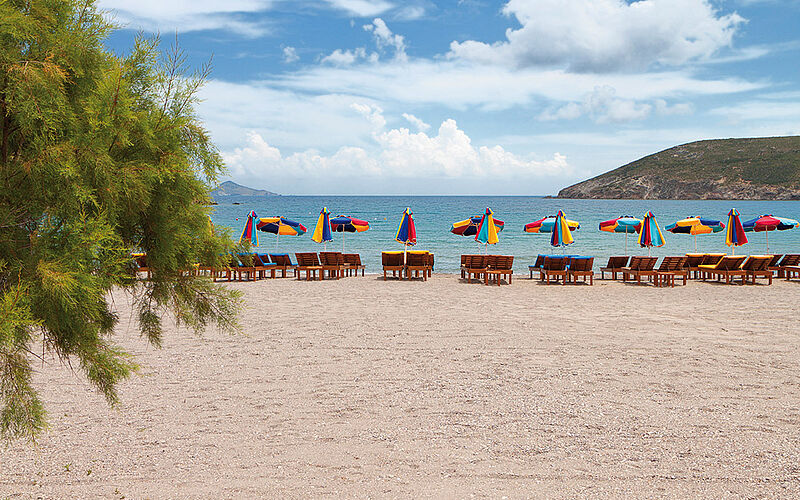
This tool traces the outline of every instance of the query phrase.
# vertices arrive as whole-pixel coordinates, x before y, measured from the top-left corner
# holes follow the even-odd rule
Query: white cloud
[[[399,20],[415,20],[423,18],[426,14],[426,9],[422,6],[416,5],[414,6],[406,6],[398,10],[393,14],[393,18]]]
[[[253,21],[251,14],[266,11],[275,3],[271,0],[228,0],[221,2],[214,0],[139,0],[135,1],[125,0],[99,0],[98,7],[109,10],[113,18],[130,28],[152,31],[169,31],[176,30],[180,32],[221,29],[231,31],[247,37],[259,37],[269,32],[269,25],[263,20]]]
[[[424,132],[430,129],[430,125],[426,123],[422,120],[415,116],[411,114],[406,113],[402,113],[403,118],[404,118],[410,123],[416,127],[418,131]]]
[[[337,66],[349,66],[359,62],[366,61],[372,63],[376,63],[380,56],[375,52],[368,53],[365,47],[360,47],[353,50],[348,50],[336,49],[330,54],[321,58],[320,62]]]
[[[388,47],[393,48],[395,60],[402,62],[407,62],[407,57],[405,50],[405,44],[404,37],[398,34],[394,34],[388,27],[384,21],[380,18],[375,18],[372,23],[363,26],[364,30],[373,33],[377,47],[381,49]]]
[[[507,29],[506,40],[490,44],[472,40],[451,43],[450,57],[486,64],[500,64],[508,67],[557,66],[580,72],[605,72],[623,70],[644,70],[653,66],[672,66],[709,58],[722,49],[730,46],[737,28],[744,20],[736,14],[720,15],[707,0],[642,0],[629,3],[623,0],[510,0],[503,8],[503,14],[515,17],[522,26],[518,29]]]
[[[378,15],[393,8],[394,4],[384,0],[325,0],[332,6],[338,9],[343,10],[353,15],[360,17],[368,17]]]
[[[572,172],[565,156],[555,153],[551,159],[542,161],[523,158],[505,150],[500,146],[475,146],[465,132],[459,129],[455,121],[450,118],[442,123],[434,137],[423,132],[413,133],[403,128],[390,130],[375,135],[373,147],[365,148],[348,146],[340,148],[332,155],[324,155],[315,150],[307,150],[291,154],[284,154],[277,148],[271,145],[258,133],[250,132],[247,136],[247,145],[222,154],[224,159],[234,177],[244,180],[270,178],[272,186],[285,192],[296,192],[298,180],[312,178],[321,183],[336,185],[336,181],[346,176],[378,178],[386,180],[401,179],[416,181],[426,179],[466,179],[474,181],[489,178],[509,179],[516,177],[538,178],[558,176]]]
[[[554,110],[546,110],[539,115],[539,119],[543,121],[566,120],[576,119],[586,114],[598,123],[620,123],[644,119],[654,111],[661,116],[687,114],[693,110],[689,104],[681,103],[670,105],[663,99],[656,99],[651,102],[641,102],[617,97],[615,89],[609,86],[599,86],[585,96],[582,102],[570,102]]]
[[[291,46],[287,46],[283,48],[283,58],[284,62],[288,63],[292,63],[297,61],[300,59],[297,53],[295,48]]]
[[[351,108],[366,119],[376,129],[381,129],[386,125],[386,121],[383,115],[383,109],[376,105],[361,103],[351,103]]]

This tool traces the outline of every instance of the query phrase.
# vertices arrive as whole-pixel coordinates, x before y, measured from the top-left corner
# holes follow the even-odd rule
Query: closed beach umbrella
[[[647,247],[649,256],[651,247],[660,247],[665,244],[665,240],[655,217],[651,211],[648,211],[645,215],[642,222],[642,229],[639,236],[639,243],[641,247]]]
[[[312,236],[312,240],[318,243],[324,243],[327,249],[327,242],[333,241],[330,221],[330,217],[328,209],[325,206],[320,213],[314,232]]]
[[[413,216],[413,211],[412,213],[409,207],[403,212],[395,239],[398,242],[404,244],[404,265],[406,261],[407,246],[412,246],[416,244],[416,231]]]
[[[306,227],[299,223],[281,216],[277,216],[273,217],[261,217],[255,227],[259,230],[277,235],[276,242],[276,247],[277,247],[280,235],[299,236],[305,234],[307,230]]]
[[[696,217],[688,217],[678,221],[665,227],[666,230],[674,234],[686,234],[694,236],[695,244],[695,252],[697,249],[697,235],[702,234],[707,234],[719,232],[723,230],[725,226],[721,221],[703,218],[698,216]]]
[[[600,231],[615,233],[625,233],[625,252],[627,255],[628,249],[628,233],[638,233],[641,229],[642,220],[629,216],[622,216],[617,218],[601,222],[598,227]]]
[[[533,222],[529,223],[524,226],[524,232],[529,233],[551,233],[555,225],[557,216],[548,216]],[[565,219],[565,220],[571,232],[580,228],[580,224],[576,221]]]
[[[488,245],[493,244],[497,244],[499,240],[498,233],[499,231],[493,219],[493,213],[488,206],[477,229],[477,233],[475,236],[475,241],[484,244],[485,252],[488,248]]]
[[[367,231],[369,228],[369,222],[348,216],[340,215],[330,220],[332,231],[345,233],[348,232],[354,233]],[[342,238],[342,252],[344,252],[345,246],[345,239],[343,233]]]
[[[570,225],[562,211],[559,211],[555,218],[555,220],[552,231],[550,244],[555,247],[563,247],[567,245],[572,244],[574,240],[571,234]]]
[[[255,212],[251,211],[247,216],[246,220],[239,242],[241,243],[244,241],[250,241],[252,247],[257,247],[259,243],[258,236],[256,229],[256,225],[258,218]],[[213,228],[213,222],[212,225]]]
[[[454,234],[464,236],[473,236],[477,235],[479,227],[483,219],[483,215],[477,215],[464,220],[453,223],[450,231]],[[498,232],[502,231],[504,227],[504,222],[500,220],[493,218],[493,220],[495,227]]]
[[[766,232],[765,233],[767,248],[767,252],[769,252],[768,235],[768,231],[783,230],[787,230],[797,228],[800,223],[796,220],[782,217],[778,217],[771,215],[763,215],[750,220],[743,223],[743,227],[744,231]]]
[[[732,254],[735,254],[735,247],[743,245],[749,242],[748,241],[742,224],[740,221],[739,212],[735,209],[730,209],[728,216],[728,224],[726,234],[726,244],[732,248]]]

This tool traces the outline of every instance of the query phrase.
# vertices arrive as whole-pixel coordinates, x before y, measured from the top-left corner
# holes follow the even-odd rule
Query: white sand
[[[115,297],[123,315],[116,340],[138,356],[142,371],[121,387],[121,406],[113,410],[83,380],[55,362],[41,366],[37,379],[50,412],[51,427],[35,447],[19,442],[0,449],[0,496],[57,498],[372,497],[646,497],[787,498],[800,496],[800,383],[798,311],[800,283],[775,282],[772,286],[729,286],[699,283],[667,290],[596,281],[594,286],[545,286],[521,278],[502,288],[463,284],[454,276],[436,275],[429,282],[384,282],[374,276],[322,282],[275,280],[230,285],[246,292],[245,335],[229,336],[209,331],[203,338],[170,327],[161,350],[152,349],[138,335],[123,296]]]

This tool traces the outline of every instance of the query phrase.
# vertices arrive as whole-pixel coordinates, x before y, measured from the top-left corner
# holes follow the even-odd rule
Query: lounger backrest
[[[434,254],[432,253],[428,253],[427,255],[426,253],[427,260],[427,264],[431,269],[432,270],[434,266]]]
[[[534,267],[537,268],[542,268],[544,264],[545,259],[545,255],[539,254],[535,262]]]
[[[148,267],[147,260],[147,256],[145,255],[138,255],[140,256],[135,256],[135,261],[138,267],[141,268],[146,268]]]
[[[486,268],[486,256],[482,255],[471,255],[468,259],[468,265],[467,263],[468,268],[473,269],[482,269]]]
[[[747,271],[761,271],[766,270],[768,266],[772,259],[772,256],[749,256],[746,261],[742,264],[741,269]]]
[[[293,265],[290,258],[288,254],[269,254],[271,261],[275,264],[281,266],[289,266]]]
[[[800,265],[800,254],[787,254],[784,258],[784,260],[781,265],[788,266],[795,266]]]
[[[403,265],[403,254],[398,252],[399,253],[392,253],[382,252],[382,265],[392,267],[398,267]]]
[[[690,268],[695,268],[704,262],[705,258],[705,254],[686,254],[685,267]]]
[[[552,271],[560,271],[566,269],[567,259],[563,257],[545,257],[544,269]]]
[[[629,256],[613,256],[609,258],[607,268],[615,269],[619,269],[627,266],[629,260]]]
[[[594,257],[580,257],[578,258],[572,258],[569,265],[570,271],[583,272],[592,271]]]
[[[716,266],[716,270],[735,270],[739,268],[745,259],[745,256],[724,256],[718,263]]]
[[[269,265],[269,260],[266,255],[253,254],[253,265],[263,267]]]
[[[513,265],[513,261],[514,257],[512,256],[496,256],[495,260],[494,269],[499,270],[511,270]]]
[[[778,263],[783,256],[782,254],[776,254],[772,255],[770,260],[768,264],[769,267],[773,267],[778,265]]]
[[[658,259],[658,257],[644,257],[640,266],[640,269],[644,271],[650,271],[654,269]]]
[[[658,268],[658,271],[662,272],[671,271],[675,269],[675,263],[681,258],[679,257],[672,256],[668,256],[663,258],[661,263]]]
[[[683,256],[678,256],[673,266],[672,271],[679,271],[685,268],[686,267],[687,257]]]
[[[492,269],[496,268],[498,255],[486,255],[485,267]]]
[[[704,254],[703,258],[702,265],[716,265],[726,256],[723,254]]]
[[[407,253],[407,265],[416,267],[427,266],[427,255],[420,253]]]
[[[630,263],[628,267],[632,270],[637,270],[640,268],[642,260],[645,257],[638,256],[635,256],[631,257]]]
[[[464,254],[462,254],[461,257],[461,266],[466,266],[467,264],[467,260],[469,256],[470,255]]]

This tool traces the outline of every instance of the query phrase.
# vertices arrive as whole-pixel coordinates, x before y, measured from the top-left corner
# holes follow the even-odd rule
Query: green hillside
[[[800,136],[784,137],[709,140],[694,142],[674,147],[645,157],[601,175],[566,188],[559,193],[559,197],[582,198],[708,199],[800,199]]]

